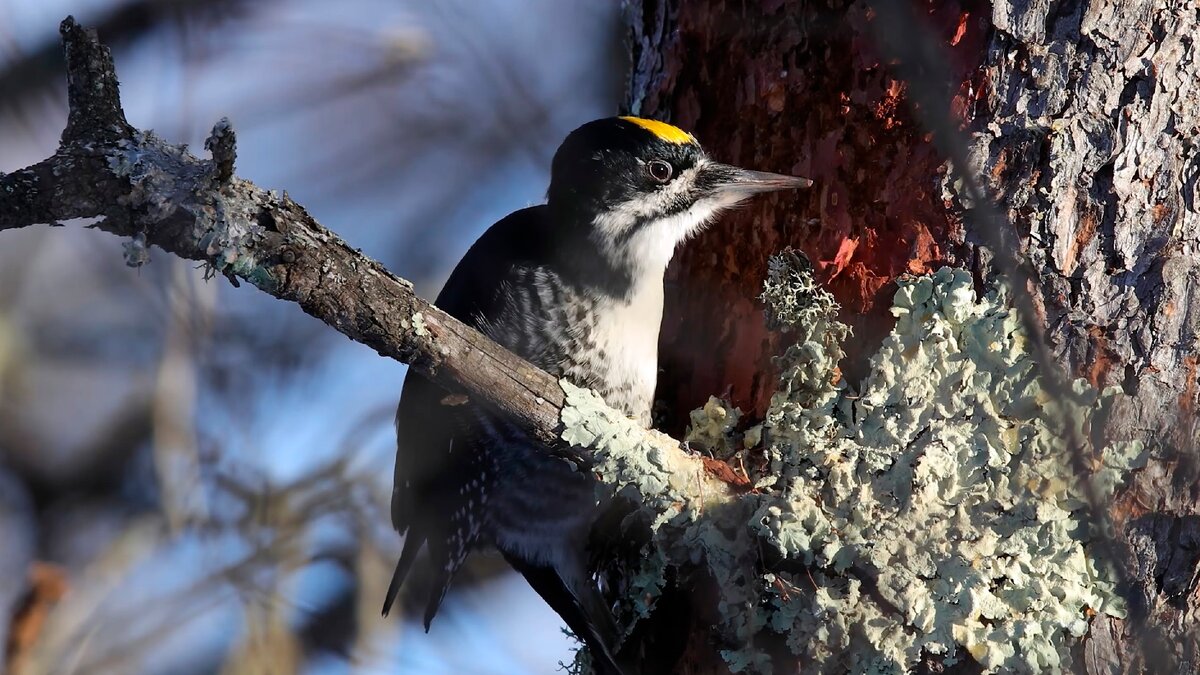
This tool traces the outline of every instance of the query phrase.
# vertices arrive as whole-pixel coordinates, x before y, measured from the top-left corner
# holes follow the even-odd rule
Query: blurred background
[[[497,557],[477,554],[457,580],[428,636],[416,615],[423,593],[385,620],[378,611],[400,544],[388,517],[394,442],[391,420],[405,368],[349,341],[290,305],[218,279],[206,283],[194,265],[152,249],[151,264],[135,271],[124,266],[120,239],[80,227],[25,229],[0,233],[0,633],[7,638],[5,664],[11,673],[553,673],[574,648],[551,610]],[[200,150],[213,122],[228,115],[238,133],[238,175],[288,193],[320,221],[433,298],[456,261],[483,230],[508,212],[543,200],[551,155],[565,134],[583,121],[615,113],[626,68],[618,3],[607,0],[346,0],[0,0],[0,172],[21,168],[53,154],[67,115],[58,22],[71,13],[113,49],[129,122]]]

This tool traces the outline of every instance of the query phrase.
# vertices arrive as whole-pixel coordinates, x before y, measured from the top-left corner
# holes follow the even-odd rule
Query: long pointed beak
[[[801,177],[749,170],[729,165],[713,163],[704,168],[705,178],[715,193],[736,198],[745,198],[755,194],[776,191],[812,187],[813,180]]]

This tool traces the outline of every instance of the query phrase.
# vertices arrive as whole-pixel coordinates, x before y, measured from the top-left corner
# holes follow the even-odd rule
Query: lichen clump
[[[741,448],[740,435],[736,428],[743,412],[728,402],[711,395],[704,406],[691,412],[685,442],[692,449],[702,451],[720,459],[727,459],[734,456]]]
[[[1081,380],[1074,383],[1072,399],[1049,409],[1036,362],[1000,287],[977,299],[969,273],[946,267],[933,275],[902,280],[894,301],[895,327],[871,361],[871,372],[857,395],[835,382],[833,362],[819,355],[834,324],[799,314],[796,327],[807,339],[784,355],[785,372],[767,417],[770,449],[786,482],[774,497],[765,500],[752,525],[783,559],[802,563],[805,573],[781,572],[762,582],[772,629],[787,636],[788,645],[801,661],[855,672],[902,673],[926,653],[953,665],[963,649],[989,672],[1048,672],[1068,667],[1070,640],[1086,634],[1089,617],[1098,612],[1119,616],[1124,612],[1110,570],[1088,554],[1089,524],[1082,479],[1071,470],[1063,428],[1069,422],[1090,439],[1095,415],[1117,392],[1098,393]],[[1107,493],[1145,457],[1139,444],[1112,443],[1096,450],[1097,481]],[[778,590],[792,584],[804,590],[786,595]]]
[[[202,248],[212,272],[244,278],[261,288],[270,289],[275,285],[268,267],[258,257],[256,246],[266,235],[258,217],[264,205],[265,195],[256,190],[221,190],[224,184],[239,186],[244,182],[232,177],[233,135],[227,119],[215,126],[210,145],[217,155],[212,164],[199,162],[184,147],[167,143],[150,132],[135,131],[130,138],[121,140],[106,159],[113,174],[129,179],[130,190],[120,203],[134,215],[135,224],[152,230],[175,220],[178,211],[185,211],[191,228],[184,234]],[[126,262],[134,266],[142,264],[148,259],[140,253],[146,238],[143,234],[140,248],[137,240],[126,246]]]

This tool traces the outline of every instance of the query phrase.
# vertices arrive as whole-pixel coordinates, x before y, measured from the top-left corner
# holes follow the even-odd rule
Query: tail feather
[[[405,540],[401,555],[398,561],[386,594],[382,610],[383,617],[388,615],[401,587],[426,539],[425,533],[412,526],[409,530]]]
[[[413,527],[409,531],[386,594],[382,612],[384,616],[388,615],[403,584],[423,545],[426,549],[428,562],[433,572],[433,580],[430,585],[430,593],[424,616],[424,626],[426,633],[446,594],[453,575],[461,566],[465,555],[448,556],[448,547],[436,538],[428,536],[423,530]]]
[[[447,555],[447,548],[442,542],[430,540],[429,545],[429,554],[430,564],[433,569],[433,580],[430,586],[430,592],[423,619],[425,631],[429,631],[431,623],[439,608],[447,592],[452,576],[461,565],[462,559],[455,559]]]

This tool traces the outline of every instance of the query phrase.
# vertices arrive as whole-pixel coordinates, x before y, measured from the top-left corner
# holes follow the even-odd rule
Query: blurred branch
[[[292,576],[328,553],[311,548],[315,529],[323,519],[336,518],[344,532],[362,533],[369,525],[365,513],[374,513],[360,489],[369,479],[363,474],[350,472],[341,460],[311,470],[287,486],[275,486],[241,467],[236,473],[218,474],[214,492],[220,491],[224,512],[206,514],[206,520],[188,522],[181,531],[169,532],[165,519],[153,514],[129,523],[76,581],[72,590],[46,619],[46,624],[24,650],[29,667],[21,673],[98,672],[136,672],[135,663],[153,646],[237,600],[254,629],[231,653],[221,657],[220,663],[241,663],[284,636],[275,631],[280,616],[309,611],[291,601],[284,589]],[[184,548],[193,563],[197,554],[206,561],[184,573],[186,583],[162,583],[162,578],[146,581],[150,560],[179,555]],[[237,536],[242,545],[228,547],[230,534]],[[218,672],[215,664],[199,671]],[[260,667],[236,672],[265,672]]]
[[[137,0],[114,8],[96,19],[93,25],[97,33],[104,36],[108,45],[125,45],[163,26],[173,24],[181,25],[191,17],[214,21],[222,20],[242,10],[242,0]],[[34,92],[49,88],[48,83],[56,82],[62,74],[58,45],[49,40],[0,68],[0,109],[16,105]]]
[[[63,569],[51,564],[36,561],[29,570],[29,582],[30,588],[25,599],[17,613],[7,639],[5,658],[4,662],[8,672],[22,672],[23,666],[44,628],[49,612],[68,590],[67,576]]]
[[[596,457],[592,450],[562,442],[560,416],[568,401],[558,381],[415,295],[410,283],[397,277],[319,224],[284,193],[278,195],[232,175],[236,141],[227,121],[218,122],[206,144],[213,158],[204,161],[148,132],[136,130],[125,120],[111,54],[69,16],[61,26],[67,57],[69,117],[58,152],[50,158],[0,178],[0,230],[80,218],[99,219],[88,226],[126,237],[126,263],[136,267],[148,261],[150,244],[187,259],[205,262],[211,274],[221,273],[237,286],[239,278],[278,298],[298,303],[304,311],[383,355],[405,362],[448,389],[467,393],[516,421],[533,437],[567,459],[589,463]],[[694,476],[689,493],[709,499],[729,494],[729,486],[710,473],[702,460],[685,453],[674,439],[644,430],[641,442],[662,452],[662,462],[679,475]],[[621,414],[606,410],[609,419],[622,419]]]

